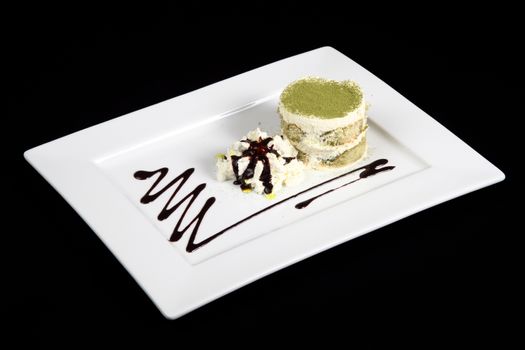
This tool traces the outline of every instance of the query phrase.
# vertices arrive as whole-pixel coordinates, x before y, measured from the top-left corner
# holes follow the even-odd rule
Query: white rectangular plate
[[[504,179],[504,174],[437,122],[372,74],[333,48],[325,47],[274,63],[67,136],[27,151],[25,157],[72,206],[90,226],[142,287],[166,317],[175,318],[254,280],[307,257],[429,207]],[[370,104],[369,155],[356,168],[379,158],[385,158],[396,168],[345,187],[320,198],[304,209],[295,209],[296,203],[358,178],[360,173],[352,174],[294,197],[298,193],[344,172],[308,172],[302,185],[285,189],[273,202],[255,194],[244,194],[229,182],[220,183],[214,179],[214,154],[224,151],[229,145],[257,126],[273,134],[279,132],[279,119],[276,111],[279,93],[290,82],[306,75],[315,75],[339,80],[352,79],[361,85]],[[148,204],[142,204],[140,200],[157,179],[157,175],[145,180],[136,180],[133,175],[138,170],[153,171],[164,167],[169,169],[158,190],[189,168],[195,169],[171,204],[175,204],[201,184],[207,184],[189,208],[181,227],[187,226],[198,214],[208,198],[215,198],[200,225],[194,241],[199,242],[267,207],[271,208],[234,227],[193,252],[186,251],[192,227],[176,242],[168,241],[186,206],[186,202],[167,219],[160,221],[156,218],[179,183]]]

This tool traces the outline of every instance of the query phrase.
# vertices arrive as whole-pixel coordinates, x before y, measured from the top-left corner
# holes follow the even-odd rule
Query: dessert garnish
[[[297,184],[302,180],[304,167],[303,163],[296,159],[297,151],[288,141],[279,135],[270,138],[267,133],[257,128],[249,133],[239,141],[234,143],[226,154],[217,155],[217,177],[220,181],[233,180],[233,184],[238,185],[244,193],[253,191],[271,198],[280,191],[283,186],[292,186]]]

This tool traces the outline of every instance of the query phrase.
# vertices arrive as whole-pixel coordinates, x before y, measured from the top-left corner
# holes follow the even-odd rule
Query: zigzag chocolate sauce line
[[[384,171],[394,169],[394,166],[379,167],[388,163],[388,159],[379,159],[369,164],[340,175],[304,190],[292,196],[288,197],[246,217],[199,242],[195,242],[199,227],[207,212],[216,200],[215,197],[209,197],[197,215],[180,231],[180,227],[187,212],[195,200],[206,186],[205,183],[200,184],[192,191],[170,208],[170,204],[188,179],[194,173],[194,168],[189,168],[175,178],[160,190],[152,194],[155,189],[168,173],[169,169],[165,167],[154,171],[138,171],[134,173],[134,177],[139,180],[146,180],[157,174],[160,174],[151,187],[140,200],[141,203],[147,204],[155,200],[178,182],[181,181],[161,211],[158,215],[157,219],[161,221],[167,218],[183,204],[189,199],[187,205],[174,228],[173,232],[169,239],[172,243],[181,239],[186,231],[193,225],[193,229],[186,247],[186,251],[190,253],[199,248],[209,243],[231,229],[256,216],[274,207],[314,189],[333,181],[361,170],[364,170],[359,174],[359,178],[304,201],[299,203],[295,206],[298,210],[307,206],[314,200],[322,196],[360,180]]]

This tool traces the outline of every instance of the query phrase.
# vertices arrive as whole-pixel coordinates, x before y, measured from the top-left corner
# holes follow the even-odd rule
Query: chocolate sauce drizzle
[[[359,178],[334,188],[320,194],[309,199],[299,203],[295,205],[295,209],[302,209],[306,207],[310,204],[315,200],[325,195],[343,187],[350,185],[354,183],[363,179],[381,172],[391,170],[395,168],[395,166],[389,166],[378,168],[379,166],[384,165],[389,161],[385,159],[379,159],[369,164],[364,166],[343,174],[335,178],[328,181],[328,182],[361,170],[364,170],[359,174]],[[326,181],[321,184],[313,187],[314,188],[323,184],[327,182]]]
[[[155,200],[165,192],[178,183],[178,185],[157,217],[159,221],[165,220],[183,204],[189,199],[184,210],[179,218],[169,239],[172,242],[176,242],[181,239],[186,231],[193,226],[191,234],[185,250],[189,253],[209,243],[231,229],[254,217],[287,201],[328,183],[356,172],[361,171],[359,178],[335,188],[329,190],[321,194],[299,203],[295,207],[298,209],[302,209],[308,206],[311,202],[320,197],[341,188],[363,179],[381,172],[394,169],[394,166],[381,166],[388,163],[388,159],[379,159],[369,164],[340,175],[304,190],[294,195],[281,200],[254,213],[242,219],[218,232],[199,242],[195,242],[199,227],[207,212],[216,200],[215,197],[209,197],[199,212],[184,228],[180,228],[189,209],[195,200],[207,185],[204,183],[200,184],[196,187],[188,194],[172,206],[170,206],[176,195],[185,183],[194,172],[194,168],[189,168],[175,178],[165,186],[156,192],[152,193],[155,189],[168,173],[168,168],[164,167],[154,171],[138,171],[134,173],[134,177],[139,180],[145,180],[159,174],[158,177],[150,188],[140,200],[141,203],[147,204]]]
[[[159,176],[152,186],[140,200],[141,203],[148,204],[156,199],[178,182],[180,182],[162,210],[158,215],[157,219],[160,221],[165,220],[185,202],[189,200],[168,241],[174,242],[178,241],[191,226],[195,223],[194,227],[189,239],[186,249],[187,252],[191,252],[208,243],[213,240],[213,236],[198,243],[194,243],[200,224],[206,213],[216,200],[215,197],[208,198],[199,213],[181,230],[179,229],[187,212],[195,200],[206,186],[205,183],[200,184],[192,191],[174,205],[170,207],[172,201],[188,179],[194,173],[194,168],[189,168],[170,182],[164,187],[152,195],[152,192],[168,173],[169,169],[165,167],[154,171],[138,171],[134,173],[134,177],[139,180],[145,180],[159,173]]]

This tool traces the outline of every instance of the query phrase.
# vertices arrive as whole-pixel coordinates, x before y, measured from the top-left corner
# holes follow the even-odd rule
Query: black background
[[[8,167],[2,174],[8,216],[4,217],[5,288],[10,294],[6,304],[9,331],[19,342],[36,341],[42,344],[96,344],[103,338],[117,344],[157,343],[177,344],[181,339],[233,341],[238,333],[256,340],[271,339],[278,333],[286,333],[293,339],[344,337],[348,342],[370,330],[370,341],[387,337],[385,331],[396,330],[397,337],[407,340],[421,334],[431,341],[458,335],[468,341],[506,341],[515,329],[509,320],[521,310],[516,299],[520,260],[514,240],[521,230],[515,226],[519,212],[512,203],[519,199],[517,186],[521,144],[518,132],[523,113],[522,56],[517,50],[523,42],[513,8],[477,8],[462,12],[437,6],[401,9],[403,16],[390,12],[380,18],[376,9],[341,8],[337,5],[261,5],[255,8],[211,9],[201,2],[189,8],[130,9],[41,7],[6,10],[3,25],[3,52],[7,102],[3,130]],[[333,46],[378,76],[445,126],[506,173],[506,181],[419,213],[270,275],[174,321],[165,320],[131,277],[74,211],[22,158],[25,150],[70,133],[280,59],[326,45]]]

